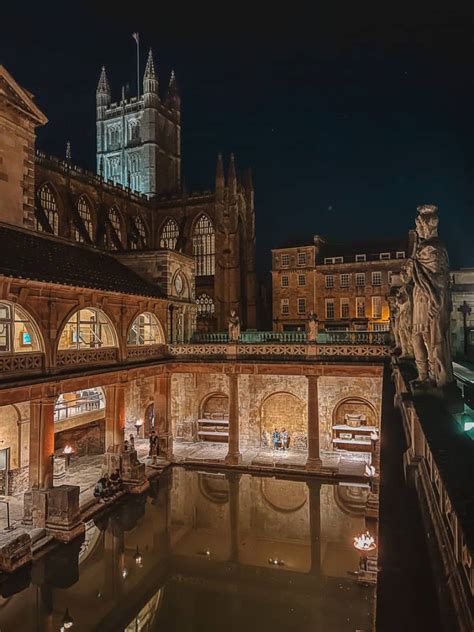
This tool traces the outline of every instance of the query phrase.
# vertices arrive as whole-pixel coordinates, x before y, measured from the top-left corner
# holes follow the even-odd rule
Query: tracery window
[[[109,146],[110,148],[114,148],[119,145],[120,141],[121,126],[119,125],[113,125],[108,128],[109,136]]]
[[[165,341],[162,328],[156,316],[148,312],[144,312],[138,316],[133,322],[130,328],[127,341],[127,345],[146,345],[163,344]]]
[[[129,185],[132,191],[140,191],[141,182],[140,165],[140,157],[137,152],[130,154],[128,162],[129,173],[130,183]]]
[[[132,142],[138,142],[140,139],[140,124],[138,120],[134,119],[132,119],[129,123],[129,140]]]
[[[122,243],[122,236],[121,223],[120,216],[117,209],[114,207],[112,207],[109,212],[109,220],[112,227],[116,235],[118,240]],[[113,249],[117,249],[112,239],[109,240],[109,246]]]
[[[93,240],[93,229],[92,212],[90,204],[85,196],[81,196],[77,203],[77,208],[79,215],[88,234],[92,242]],[[77,227],[75,229],[75,240],[79,242],[83,242],[85,241]]]
[[[115,183],[121,183],[121,161],[120,156],[113,156],[108,158],[107,178],[111,180]]]
[[[17,305],[6,303],[0,303],[0,353],[34,352],[41,350],[40,339],[35,326],[33,322],[26,312]]]
[[[179,228],[177,222],[173,218],[169,218],[164,225],[161,232],[160,241],[160,248],[165,248],[171,250],[175,249],[179,234]]]
[[[206,294],[207,293],[203,293],[196,298],[197,310],[197,316],[205,316],[209,317],[214,315],[215,305],[213,299]]]
[[[54,191],[49,184],[45,184],[40,187],[38,195],[41,208],[46,216],[52,233],[58,236],[59,232],[59,212]],[[37,222],[37,230],[43,231],[43,227],[37,217],[36,224]]]
[[[139,215],[135,219],[134,223],[136,234],[131,244],[131,249],[137,249],[139,246],[146,247],[147,242],[146,237],[146,230],[143,221]]]
[[[196,265],[196,276],[202,276],[213,275],[215,272],[215,233],[213,225],[210,219],[205,215],[201,215],[196,224],[194,229],[193,240],[193,253],[195,257]]]
[[[112,347],[116,346],[116,337],[112,326],[105,313],[100,310],[92,308],[85,308],[75,312],[66,324],[62,332],[59,342],[59,349],[81,349],[107,347]]]

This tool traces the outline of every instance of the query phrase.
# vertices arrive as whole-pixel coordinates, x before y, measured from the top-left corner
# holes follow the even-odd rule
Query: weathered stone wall
[[[125,432],[126,438],[131,434],[136,435],[136,431],[135,424],[136,420],[144,420],[147,406],[154,401],[154,378],[142,378],[142,379],[129,382],[125,394],[126,421]]]
[[[82,426],[69,429],[59,433],[55,434],[55,451],[61,452],[66,445],[72,446],[77,456],[81,456],[91,454],[101,454],[105,452],[105,418]]]

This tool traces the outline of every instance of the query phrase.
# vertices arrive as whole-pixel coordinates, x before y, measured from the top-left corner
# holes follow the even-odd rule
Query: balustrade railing
[[[317,337],[316,343],[320,345],[388,345],[388,332],[366,331],[344,331],[342,332],[320,332]],[[238,344],[302,344],[307,343],[307,336],[305,332],[284,332],[262,331],[245,331],[240,334]],[[191,343],[208,344],[224,344],[229,342],[227,332],[217,332],[213,333],[195,333],[192,338]]]

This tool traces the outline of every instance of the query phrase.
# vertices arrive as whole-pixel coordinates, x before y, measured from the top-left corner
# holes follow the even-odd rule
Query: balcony
[[[352,345],[387,345],[389,333],[385,331],[337,331],[333,332],[322,332],[318,334],[316,344],[321,345],[333,344]],[[306,332],[245,331],[241,332],[238,344],[308,344]],[[222,344],[228,344],[228,332],[218,332],[216,333],[195,333],[192,338],[191,343]]]

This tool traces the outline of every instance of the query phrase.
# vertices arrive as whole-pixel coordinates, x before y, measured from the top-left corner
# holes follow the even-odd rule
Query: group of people
[[[96,484],[94,490],[94,497],[98,498],[101,500],[105,501],[113,496],[122,489],[122,481],[119,469],[117,469],[109,476],[107,473],[102,476]]]
[[[290,436],[287,430],[284,428],[279,432],[276,427],[272,434],[272,444],[274,450],[281,450],[286,451],[289,447]]]

